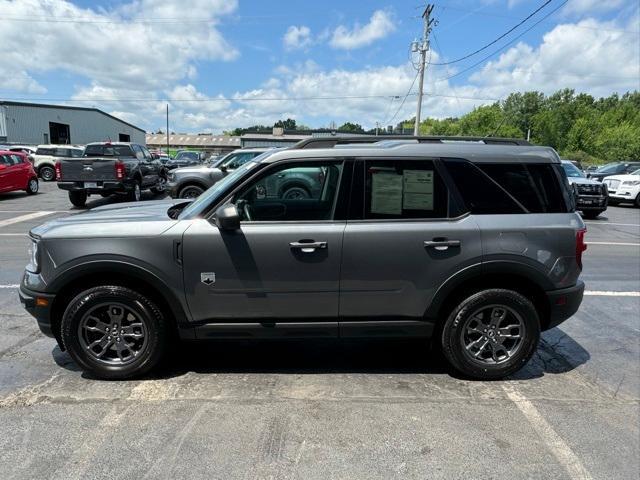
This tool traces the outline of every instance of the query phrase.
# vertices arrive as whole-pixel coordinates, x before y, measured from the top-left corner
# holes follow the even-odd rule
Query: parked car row
[[[36,173],[26,154],[22,152],[6,150],[0,150],[0,192],[3,193],[13,191],[23,190],[30,194],[36,194],[39,189],[39,185]]]

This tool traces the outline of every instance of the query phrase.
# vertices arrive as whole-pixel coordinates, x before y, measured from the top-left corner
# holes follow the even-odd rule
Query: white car
[[[55,164],[58,159],[64,157],[72,157],[77,158],[82,157],[84,150],[82,147],[67,145],[38,145],[35,153],[29,156],[33,161],[33,165],[37,175],[45,181],[50,181],[55,180]]]
[[[636,207],[640,207],[640,169],[638,169],[629,174],[623,175],[616,175],[605,177],[602,181],[607,185],[609,196],[609,204],[613,205],[624,202],[633,203]]]

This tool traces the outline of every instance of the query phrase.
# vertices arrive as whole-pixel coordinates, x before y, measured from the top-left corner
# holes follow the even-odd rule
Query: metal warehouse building
[[[0,142],[10,144],[83,144],[99,141],[124,141],[145,144],[145,131],[135,126],[95,108],[27,103],[0,100]]]

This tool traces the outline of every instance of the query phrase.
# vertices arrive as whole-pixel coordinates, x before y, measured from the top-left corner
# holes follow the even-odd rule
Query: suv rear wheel
[[[485,380],[501,378],[517,371],[530,359],[538,344],[540,333],[540,323],[538,314],[532,303],[524,296],[514,291],[503,289],[489,289],[471,295],[455,307],[445,322],[442,333],[442,347],[444,355],[454,368],[468,377]]]
[[[52,166],[46,165],[41,167],[40,166],[39,172],[38,172],[43,181],[53,181],[55,178],[55,170]]]
[[[119,286],[100,286],[82,292],[71,301],[64,312],[61,328],[62,341],[74,361],[84,370],[99,378],[112,379],[123,379],[142,375],[154,367],[161,358],[165,348],[166,340],[165,320],[158,306],[146,297],[130,289]]]

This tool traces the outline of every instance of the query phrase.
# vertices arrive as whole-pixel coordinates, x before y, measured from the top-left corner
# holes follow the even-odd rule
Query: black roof
[[[72,110],[89,111],[93,111],[101,114],[111,118],[119,122],[129,126],[141,132],[146,133],[146,131],[134,125],[114,116],[94,107],[82,107],[62,105],[58,105],[22,102],[0,100],[0,105],[23,106],[27,107],[48,108],[65,109]]]

